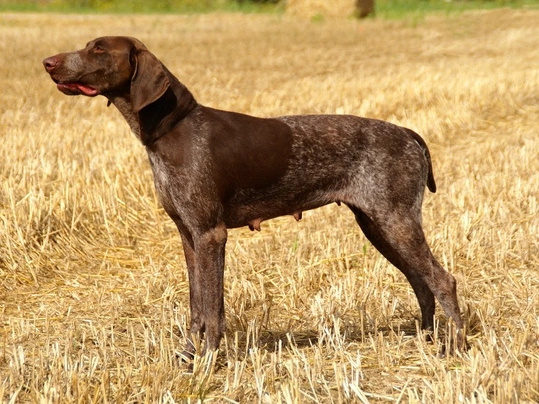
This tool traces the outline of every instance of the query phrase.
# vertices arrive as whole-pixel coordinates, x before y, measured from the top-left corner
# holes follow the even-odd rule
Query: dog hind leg
[[[463,325],[458,303],[456,289],[456,281],[452,275],[445,271],[435,258],[426,242],[420,222],[410,217],[412,213],[396,210],[387,211],[387,217],[374,219],[370,217],[357,207],[348,205],[355,215],[356,220],[371,243],[394,265],[404,274],[411,284],[419,303],[422,314],[422,329],[432,329],[434,312],[434,296],[439,301],[447,316],[452,318],[457,329],[461,329]]]

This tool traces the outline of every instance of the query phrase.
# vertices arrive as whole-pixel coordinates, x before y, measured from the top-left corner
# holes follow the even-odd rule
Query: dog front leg
[[[194,239],[195,251],[195,276],[199,281],[200,290],[202,297],[202,311],[203,325],[205,332],[205,343],[204,352],[218,349],[220,341],[225,331],[224,294],[224,273],[225,247],[227,239],[227,231],[225,225],[222,223],[200,234]]]
[[[194,244],[191,236],[182,226],[178,225],[180,232],[185,259],[188,272],[190,298],[190,327],[185,348],[181,355],[184,360],[190,361],[193,357],[196,350],[195,339],[201,339],[204,334],[202,288],[199,274],[196,270]]]

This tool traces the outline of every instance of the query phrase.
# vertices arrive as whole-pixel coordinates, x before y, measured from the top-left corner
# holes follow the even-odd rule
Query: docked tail
[[[427,187],[432,193],[436,193],[436,185],[433,173],[431,158],[427,145],[420,135],[413,131],[407,128],[403,128],[410,134],[411,134],[416,141],[422,149],[425,155],[428,164],[428,168]]]

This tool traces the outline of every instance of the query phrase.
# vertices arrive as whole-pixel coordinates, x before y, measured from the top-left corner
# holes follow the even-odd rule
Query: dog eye
[[[97,53],[101,53],[105,52],[105,49],[102,47],[98,45],[97,45],[95,46],[94,47],[94,52]]]

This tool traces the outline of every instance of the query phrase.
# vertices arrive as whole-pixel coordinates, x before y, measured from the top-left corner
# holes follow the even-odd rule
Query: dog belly
[[[302,216],[302,212],[320,207],[336,201],[331,195],[314,195],[310,197],[287,195],[277,195],[270,197],[261,192],[251,198],[235,198],[225,204],[223,218],[227,228],[235,228],[247,226],[252,230],[260,230],[260,222],[282,216],[292,215],[298,222]]]

